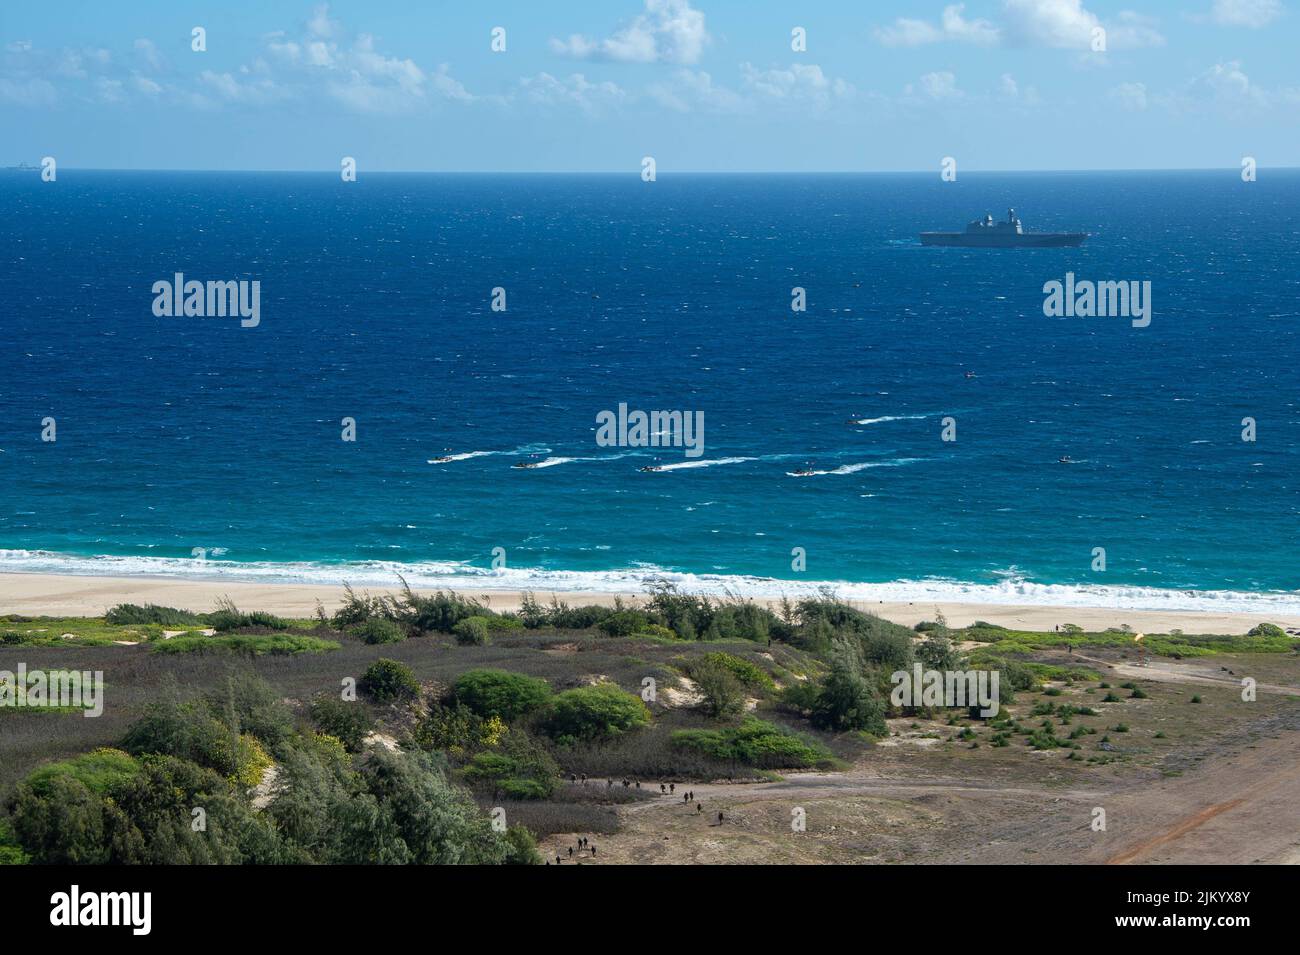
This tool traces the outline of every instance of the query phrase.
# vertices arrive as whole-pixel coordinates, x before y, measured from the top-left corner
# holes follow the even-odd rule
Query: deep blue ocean
[[[655,573],[711,591],[794,592],[829,580],[848,596],[1263,609],[1300,607],[1300,276],[1300,172],[1263,170],[1254,184],[1224,172],[915,175],[572,176],[398,175],[162,173],[60,170],[57,182],[0,172],[0,570],[201,575],[315,581],[465,583],[494,587],[634,589]],[[152,284],[179,271],[188,279],[261,281],[260,325],[246,329],[234,318],[155,317]],[[630,409],[703,411],[705,452],[597,446],[595,416],[624,402]],[[1070,272],[1079,279],[1151,281],[1152,319],[1045,317],[1043,285]],[[953,228],[1014,205],[1028,229],[1091,232],[1076,249],[972,250],[921,247],[918,231]],[[807,289],[807,312],[791,312],[792,287]],[[957,441],[940,440],[944,416],[955,418]],[[341,441],[343,417],[356,419],[356,442]],[[56,419],[57,441],[41,441],[43,418]],[[496,286],[506,289],[506,311],[489,308]],[[1244,417],[1256,419],[1257,440],[1242,441]],[[806,550],[806,571],[791,570],[794,547]],[[1092,570],[1095,547],[1106,548],[1106,571]],[[493,548],[504,548],[506,568],[492,571]]]

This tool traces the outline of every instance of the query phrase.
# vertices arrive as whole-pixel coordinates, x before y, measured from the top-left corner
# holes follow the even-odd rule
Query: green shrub
[[[509,723],[528,713],[545,705],[551,697],[551,689],[544,680],[506,671],[487,669],[465,671],[454,683],[452,694],[455,699],[483,718],[496,716]]]
[[[176,757],[210,769],[229,779],[238,773],[240,754],[232,728],[212,713],[207,705],[197,700],[181,702],[166,700],[149,704],[140,718],[129,727],[123,741],[123,749],[136,756],[156,754]]]
[[[777,725],[748,716],[739,726],[713,730],[680,730],[673,733],[671,739],[675,747],[695,750],[716,759],[764,769],[795,768],[812,766],[829,759],[831,755],[823,746],[800,737]]]
[[[481,646],[487,644],[489,637],[489,625],[484,617],[471,616],[460,620],[454,624],[452,630],[458,643],[462,645],[474,645]]]
[[[653,623],[649,623],[643,627],[638,636],[648,636],[662,639],[673,640],[678,639],[678,635],[668,627]]]
[[[479,601],[454,592],[438,591],[431,595],[419,595],[412,591],[403,579],[403,596],[394,601],[397,617],[415,631],[453,633],[458,622],[473,617],[489,617],[493,614]]]
[[[295,733],[295,721],[293,713],[276,690],[252,670],[229,674],[206,698],[210,710],[221,717],[227,726],[249,733],[271,746],[277,746]]]
[[[721,604],[715,608],[711,618],[702,632],[704,640],[725,640],[744,639],[764,643],[768,640],[775,617],[770,611],[751,602],[746,601]]]
[[[1288,636],[1283,628],[1270,623],[1262,623],[1257,625],[1247,632],[1247,637],[1253,637],[1285,638]]]
[[[707,665],[721,666],[731,672],[742,685],[757,690],[774,690],[774,683],[770,675],[759,666],[741,657],[726,652],[711,652],[692,659],[684,666],[693,679],[697,668]]]
[[[289,628],[289,622],[275,615],[262,611],[256,611],[248,613],[241,612],[227,597],[218,602],[218,610],[205,615],[206,623],[218,632],[257,627],[274,630],[285,630]]]
[[[559,694],[553,700],[546,730],[559,741],[602,739],[617,736],[648,724],[649,712],[639,697],[629,694],[612,684],[599,684],[571,689]]]
[[[549,607],[542,607],[536,600],[532,593],[524,593],[518,616],[527,628],[551,627],[561,629],[582,630],[592,628],[615,612],[612,608],[592,605],[573,608],[553,597]]]
[[[715,719],[737,715],[743,710],[745,699],[742,685],[731,668],[721,661],[702,659],[692,664],[691,673],[699,688],[702,698],[701,707],[707,715]]]
[[[358,595],[349,584],[345,584],[344,604],[330,618],[331,625],[337,630],[346,630],[372,619],[394,619],[395,615],[389,598],[382,596],[372,596],[367,593]]]
[[[373,722],[366,708],[358,702],[350,702],[334,697],[324,697],[313,701],[310,707],[311,719],[322,732],[338,739],[349,752],[361,751],[364,739],[371,733]]]
[[[542,865],[543,861],[532,832],[523,825],[512,825],[507,828],[505,835],[505,840],[508,844],[507,854],[503,864],[509,865]]]
[[[547,751],[521,730],[511,730],[505,737],[499,750],[485,751],[475,755],[463,771],[465,778],[474,783],[490,785],[493,790],[513,799],[547,799],[553,794],[558,776],[558,767]]]
[[[0,817],[0,866],[13,865],[23,865],[30,863],[30,857],[22,848],[17,841],[7,820]]]
[[[484,719],[466,706],[459,703],[448,707],[435,700],[429,707],[425,715],[416,725],[412,733],[415,744],[423,750],[444,752],[453,759],[460,760],[472,755],[485,745],[491,732]]]
[[[202,622],[200,616],[185,610],[151,604],[141,606],[130,604],[118,604],[107,611],[104,618],[106,623],[117,626],[123,626],[155,624],[172,629],[197,625]]]
[[[71,778],[85,786],[92,794],[101,795],[112,792],[138,773],[140,764],[133,756],[121,750],[109,748],[101,748],[69,760],[47,764],[36,769],[27,777],[26,782],[37,795],[50,796],[55,778]]]
[[[865,679],[856,661],[856,653],[842,651],[832,663],[831,671],[820,684],[809,717],[815,727],[839,732],[849,730],[866,731],[878,736],[884,736],[888,732],[885,720],[885,704],[873,686]]]
[[[350,633],[367,644],[375,645],[401,642],[407,638],[407,634],[400,625],[393,621],[382,617],[372,617],[350,629]]]
[[[365,672],[359,684],[360,689],[377,702],[396,702],[417,697],[421,689],[412,669],[406,664],[386,658],[382,658],[375,661]]]
[[[643,630],[649,625],[649,621],[645,614],[636,610],[625,609],[614,612],[597,624],[597,628],[609,637],[628,637]]]
[[[245,634],[209,637],[201,634],[177,636],[165,641],[150,644],[152,652],[166,655],[187,653],[206,654],[230,654],[251,656],[272,655],[294,655],[308,653],[322,653],[340,649],[340,644],[335,641],[297,634]]]

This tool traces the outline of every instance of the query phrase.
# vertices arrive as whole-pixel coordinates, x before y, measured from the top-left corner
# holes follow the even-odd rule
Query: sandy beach
[[[136,578],[33,574],[0,574],[0,613],[39,616],[99,616],[116,603],[157,604],[200,612],[213,609],[220,598],[228,597],[243,610],[263,610],[286,616],[305,617],[313,615],[319,602],[329,613],[342,603],[343,586],[290,583],[279,584],[213,579]],[[1261,622],[1300,628],[1300,616],[1204,612],[1154,611],[1057,606],[997,605],[982,603],[946,603],[852,602],[861,609],[909,627],[942,611],[951,626],[966,626],[978,619],[1012,628],[1045,631],[1070,622],[1092,632],[1127,625],[1137,631],[1159,633],[1180,629],[1188,633],[1243,634]],[[616,598],[633,601],[643,598],[642,594],[574,591],[559,592],[535,591],[534,596],[545,604],[554,596],[572,606],[587,604],[611,605]],[[522,591],[462,591],[485,600],[492,609],[502,611],[518,609],[523,595]],[[365,588],[374,593],[394,592],[385,588]]]

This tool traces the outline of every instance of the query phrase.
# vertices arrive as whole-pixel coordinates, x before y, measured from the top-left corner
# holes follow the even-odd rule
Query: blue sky
[[[48,1],[0,6],[0,165],[55,156],[63,168],[337,170],[342,155],[356,156],[360,171],[639,171],[641,156],[655,156],[660,171],[936,171],[943,156],[957,157],[959,170],[1237,167],[1247,154],[1264,166],[1300,166],[1300,8],[1298,0],[975,0],[966,3],[730,0],[582,0],[467,3],[385,0],[179,2],[170,0],[113,3]],[[191,30],[205,28],[207,51],[191,50]],[[505,28],[505,52],[491,50],[492,28]],[[794,28],[806,30],[806,50],[792,50]],[[1097,27],[1105,31],[1105,52],[1092,49]]]

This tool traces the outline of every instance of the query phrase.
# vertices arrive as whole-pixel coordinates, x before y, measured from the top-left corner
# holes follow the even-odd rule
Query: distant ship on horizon
[[[20,161],[19,165],[3,167],[5,172],[32,172],[37,173],[41,172],[41,166],[30,164],[24,161]]]
[[[1027,247],[1068,247],[1079,246],[1088,237],[1089,233],[1074,233],[1024,232],[1014,209],[1009,209],[1006,221],[995,222],[990,214],[969,223],[964,232],[921,232],[920,237],[922,245],[935,246],[996,248]]]

